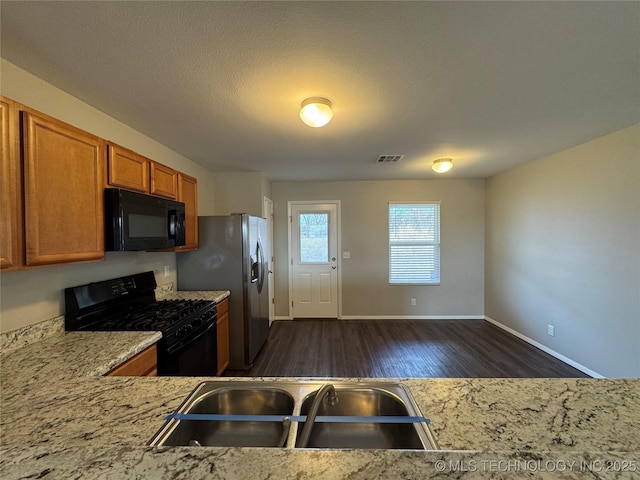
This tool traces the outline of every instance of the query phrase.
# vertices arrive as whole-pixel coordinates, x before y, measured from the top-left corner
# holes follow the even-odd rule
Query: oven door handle
[[[194,336],[187,337],[181,341],[175,344],[168,348],[166,352],[170,355],[175,353],[185,347],[192,343],[193,343],[206,334],[213,328],[215,328],[217,323],[217,318],[211,322],[203,331]]]

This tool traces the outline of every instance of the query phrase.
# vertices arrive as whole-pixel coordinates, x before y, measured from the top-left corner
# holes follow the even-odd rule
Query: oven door
[[[158,352],[158,375],[163,376],[215,376],[217,372],[217,322],[214,320],[200,329],[192,333],[179,343]]]

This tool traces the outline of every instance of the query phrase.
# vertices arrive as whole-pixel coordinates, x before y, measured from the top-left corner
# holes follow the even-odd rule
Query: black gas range
[[[217,338],[216,333],[217,311],[215,302],[203,300],[155,300],[156,281],[153,271],[102,281],[65,289],[65,331],[161,331],[162,339],[158,344],[158,375],[207,376],[215,375],[217,371]]]

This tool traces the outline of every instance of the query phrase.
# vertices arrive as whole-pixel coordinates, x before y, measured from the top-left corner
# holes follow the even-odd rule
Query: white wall
[[[108,253],[104,262],[48,267],[38,269],[4,273],[0,274],[0,332],[5,332],[61,315],[64,311],[63,288],[153,269],[159,284],[170,281],[175,282],[175,253],[119,252]],[[98,110],[6,61],[0,58],[0,94],[101,137],[198,178],[198,208],[201,215],[213,215],[213,198],[214,194],[213,175],[204,168]],[[169,266],[170,274],[168,278],[164,278],[164,266]]]
[[[276,316],[288,316],[288,264],[287,245],[288,239],[287,202],[297,200],[341,200],[341,222],[342,250],[351,252],[351,259],[341,261],[343,303],[342,316],[411,316],[428,317],[432,316],[483,317],[484,235],[484,179],[466,180],[366,181],[340,182],[272,182],[272,195],[274,210]],[[388,201],[426,201],[441,200],[441,286],[388,285]],[[411,298],[417,298],[417,306],[410,306]]]
[[[497,175],[488,179],[486,191],[486,246],[485,307],[487,316],[587,368],[606,377],[640,377],[640,124]],[[555,338],[547,335],[547,324],[555,325]]]
[[[220,172],[215,175],[215,195],[214,199],[215,211],[215,215],[228,215],[234,213],[246,213],[256,216],[262,216],[263,204],[263,196],[269,197],[271,192],[271,183],[261,172]]]

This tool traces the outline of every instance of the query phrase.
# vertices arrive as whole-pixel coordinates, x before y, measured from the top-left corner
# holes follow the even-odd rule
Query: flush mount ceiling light
[[[438,159],[433,161],[432,169],[436,172],[439,173],[444,173],[450,171],[453,166],[453,164],[452,159],[448,158],[444,158],[442,159]]]
[[[311,97],[303,101],[301,105],[300,117],[305,124],[315,128],[324,126],[332,119],[333,113],[331,108],[332,104],[328,99],[320,97]]]

